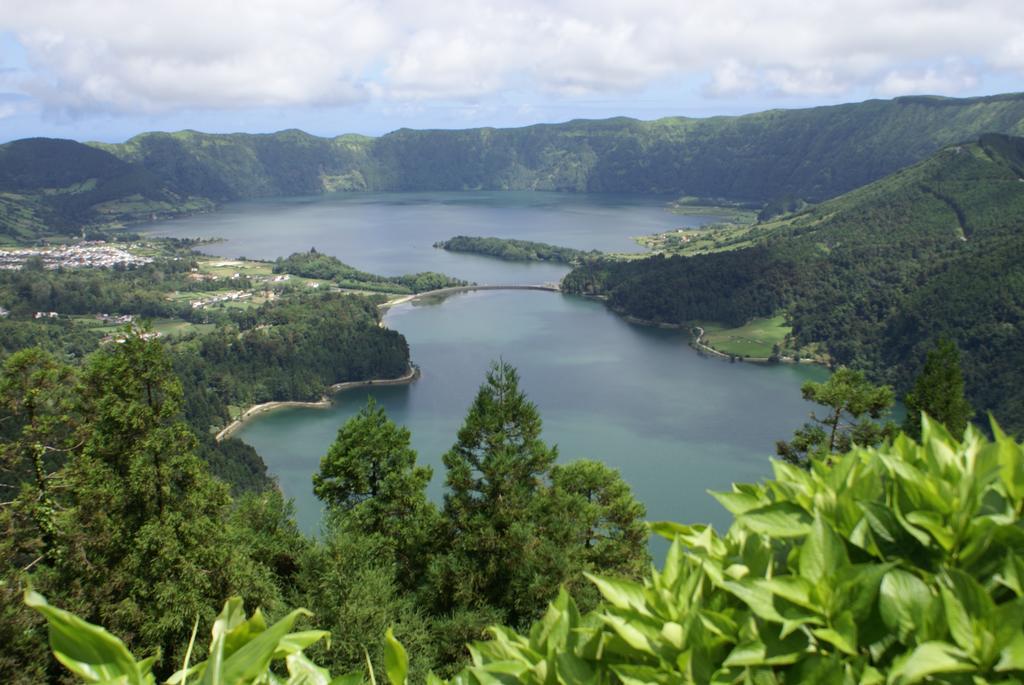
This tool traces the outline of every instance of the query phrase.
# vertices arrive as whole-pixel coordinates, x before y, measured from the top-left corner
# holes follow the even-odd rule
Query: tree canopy
[[[915,380],[912,390],[906,394],[904,401],[907,411],[903,429],[909,436],[920,437],[922,412],[944,425],[956,437],[962,436],[974,412],[964,393],[964,382],[959,349],[953,340],[943,339],[936,344],[935,348],[929,351],[923,368]]]

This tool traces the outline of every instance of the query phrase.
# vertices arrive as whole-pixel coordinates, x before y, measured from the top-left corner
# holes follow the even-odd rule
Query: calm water
[[[371,390],[393,420],[410,428],[421,461],[435,468],[431,496],[440,501],[444,470],[440,457],[451,445],[491,360],[502,357],[519,368],[522,388],[537,405],[544,421],[544,440],[558,445],[562,462],[590,457],[618,468],[647,507],[650,520],[710,521],[723,528],[729,517],[705,491],[728,488],[730,482],[757,480],[768,474],[774,440],[785,437],[805,418],[808,407],[800,400],[799,384],[809,378],[823,378],[821,368],[733,364],[699,357],[688,348],[683,334],[628,324],[596,302],[561,295],[526,291],[485,291],[457,295],[430,306],[397,306],[387,315],[386,324],[406,335],[423,375],[415,384]],[[296,498],[297,517],[305,530],[316,530],[320,509],[311,492],[311,477],[342,423],[364,406],[370,390],[344,392],[330,409],[283,409],[251,422],[237,435],[257,448],[288,494]]]
[[[316,531],[321,510],[311,492],[311,477],[342,423],[360,409],[371,392],[395,421],[410,428],[421,461],[435,468],[430,494],[440,500],[444,473],[440,455],[449,448],[492,359],[504,358],[519,368],[522,388],[541,410],[545,440],[558,445],[562,462],[589,457],[618,468],[648,509],[648,518],[728,525],[729,517],[705,491],[728,488],[730,482],[758,480],[769,473],[774,441],[789,436],[811,408],[799,398],[803,380],[825,378],[824,370],[808,367],[732,364],[700,357],[687,347],[684,334],[628,324],[597,302],[550,293],[523,291],[482,291],[453,296],[439,302],[404,304],[387,313],[386,325],[405,334],[423,375],[414,385],[352,391],[339,396],[331,409],[284,409],[256,419],[237,434],[259,451],[287,494],[295,499],[299,522],[306,531]],[[218,255],[273,258],[313,246],[367,271],[390,274],[434,269],[484,284],[555,281],[565,273],[564,267],[507,263],[483,257],[450,254],[431,248],[432,242],[462,233],[538,240],[585,249],[636,250],[628,237],[708,220],[670,215],[659,200],[539,193],[420,193],[337,196],[253,202],[229,206],[224,212],[153,226],[163,235],[221,237],[227,241],[205,247]]]
[[[665,210],[665,200],[631,196],[602,196],[539,192],[479,192],[336,194],[324,196],[263,200],[233,204],[214,214],[200,215],[143,228],[155,234],[181,237],[224,238],[223,242],[203,246],[203,251],[219,256],[273,259],[313,247],[367,272],[391,275],[433,270],[478,283],[539,283],[559,280],[566,270],[557,264],[513,263],[435,249],[433,243],[458,235],[479,235],[532,240],[581,249],[640,252],[641,249],[630,237],[707,223],[711,217],[674,215]]]

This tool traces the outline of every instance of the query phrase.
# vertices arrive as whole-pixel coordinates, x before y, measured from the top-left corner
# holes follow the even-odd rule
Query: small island
[[[597,257],[603,254],[597,250],[586,251],[552,245],[540,242],[489,237],[456,236],[451,239],[434,243],[434,247],[454,252],[461,252],[485,255],[509,261],[531,261],[573,264],[585,257]]]

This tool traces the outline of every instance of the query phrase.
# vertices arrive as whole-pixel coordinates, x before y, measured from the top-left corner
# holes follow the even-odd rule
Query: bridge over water
[[[544,283],[542,284],[477,284],[436,289],[402,297],[379,306],[384,309],[425,297],[440,296],[462,292],[481,290],[532,290],[552,292],[561,292],[559,285],[555,283]]]

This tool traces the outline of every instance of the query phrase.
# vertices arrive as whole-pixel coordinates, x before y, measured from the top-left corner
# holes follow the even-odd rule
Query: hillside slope
[[[0,239],[29,240],[43,233],[72,233],[83,227],[115,222],[128,222],[157,217],[165,217],[213,207],[208,200],[175,193],[158,174],[140,165],[124,161],[105,151],[70,140],[34,138],[16,141],[0,146]]]
[[[991,134],[974,143],[947,147],[926,161],[810,209],[755,226],[756,244],[749,248],[692,257],[657,257],[632,262],[592,261],[570,272],[563,284],[568,291],[604,295],[614,309],[648,320],[676,323],[710,319],[737,326],[752,318],[785,310],[801,343],[823,342],[836,362],[868,369],[878,378],[905,388],[923,361],[924,353],[938,336],[951,337],[963,348],[969,395],[979,410],[990,411],[1015,430],[1024,429],[1024,266],[1018,258],[1024,249],[1024,138]]]
[[[1024,93],[965,99],[912,97],[794,110],[776,110],[736,117],[670,118],[646,122],[625,118],[538,125],[512,129],[401,130],[376,138],[352,135],[324,139],[295,130],[266,134],[145,133],[122,144],[92,144],[109,155],[89,155],[78,149],[67,155],[52,155],[45,145],[73,145],[70,141],[25,140],[0,146],[0,214],[8,233],[30,236],[44,227],[57,231],[192,211],[226,201],[266,196],[310,194],[342,190],[419,191],[490,189],[673,194],[761,203],[792,197],[815,201],[834,197],[922,159],[942,147],[993,132],[1024,135]],[[24,188],[22,178],[41,178],[49,174],[73,177],[75,182],[106,178],[100,195],[81,194],[69,183]],[[71,208],[43,197],[56,188],[74,198]],[[38,150],[27,166],[18,148]]]

